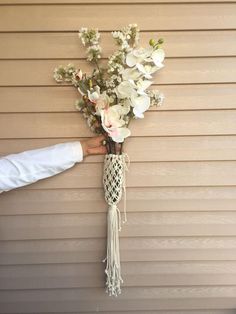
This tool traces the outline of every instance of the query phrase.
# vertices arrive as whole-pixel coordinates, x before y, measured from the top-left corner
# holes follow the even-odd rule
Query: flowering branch
[[[78,35],[82,43],[86,48],[87,60],[97,66],[90,75],[84,74],[72,64],[65,66],[60,66],[54,70],[54,79],[59,83],[71,83],[77,88],[81,96],[76,102],[76,107],[83,115],[92,131],[96,133],[104,133],[108,134],[108,138],[109,150],[113,152],[112,141],[118,143],[123,143],[125,138],[132,135],[128,127],[131,120],[136,119],[144,118],[144,112],[148,110],[150,106],[163,104],[164,96],[159,90],[148,90],[152,82],[153,74],[164,66],[163,62],[165,57],[164,50],[161,48],[164,41],[161,37],[158,41],[150,39],[148,48],[139,47],[139,30],[136,24],[130,24],[121,30],[112,32],[112,35],[118,48],[108,59],[107,67],[105,68],[99,66],[102,50],[99,44],[100,34],[97,29],[81,28]]]

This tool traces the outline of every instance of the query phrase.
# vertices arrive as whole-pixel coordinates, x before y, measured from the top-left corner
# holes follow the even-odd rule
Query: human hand
[[[83,152],[83,156],[85,157],[89,155],[103,155],[107,153],[107,151],[106,146],[103,145],[103,141],[106,139],[105,135],[99,135],[101,136],[96,136],[91,138],[87,140],[82,140],[80,141],[82,148]]]

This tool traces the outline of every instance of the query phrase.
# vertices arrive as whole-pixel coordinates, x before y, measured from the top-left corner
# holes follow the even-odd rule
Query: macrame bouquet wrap
[[[112,36],[117,48],[111,55],[102,57],[102,48],[99,43],[101,35],[96,29],[81,28],[78,34],[82,44],[86,49],[87,61],[93,65],[92,73],[85,73],[80,69],[70,62],[67,66],[59,65],[54,71],[54,79],[59,83],[69,83],[75,86],[78,91],[79,96],[75,103],[75,107],[87,121],[87,125],[93,133],[101,135],[102,143],[107,148],[101,152],[106,152],[104,163],[103,182],[106,201],[108,205],[107,222],[107,239],[106,258],[102,261],[106,262],[105,272],[106,276],[106,292],[110,295],[116,296],[121,293],[121,285],[123,281],[121,274],[121,269],[119,243],[119,233],[121,229],[121,215],[118,205],[124,192],[124,222],[126,222],[126,205],[125,176],[129,163],[128,155],[122,151],[122,146],[126,138],[132,134],[129,125],[131,121],[144,118],[144,113],[152,106],[161,106],[165,95],[156,89],[148,89],[154,81],[153,74],[164,67],[165,51],[161,48],[164,41],[161,37],[157,40],[150,39],[146,48],[139,45],[140,32],[136,24],[130,24],[120,30],[112,32]],[[97,147],[100,149],[105,147]]]
[[[107,252],[106,258],[102,261],[105,262],[106,260],[106,267],[105,271],[106,275],[106,292],[110,295],[114,295],[116,296],[122,292],[120,286],[123,281],[121,274],[120,256],[119,243],[119,231],[121,231],[121,216],[120,211],[117,205],[120,201],[122,197],[122,192],[124,189],[124,194],[126,194],[125,185],[125,173],[128,169],[126,162],[126,157],[129,163],[128,155],[124,153],[120,155],[112,154],[105,154],[103,173],[103,182],[105,197],[105,199],[108,205],[107,222]],[[124,210],[125,218],[123,222],[124,224],[127,220],[126,213],[126,206],[125,204]],[[126,204],[126,197],[124,203]]]

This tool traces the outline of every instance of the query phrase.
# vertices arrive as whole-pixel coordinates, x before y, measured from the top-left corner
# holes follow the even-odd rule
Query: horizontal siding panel
[[[150,107],[150,111],[162,110],[166,111],[177,110],[191,110],[228,109],[236,109],[235,96],[236,84],[209,84],[203,85],[162,85],[160,88],[154,84],[150,89],[159,89],[165,96],[165,98],[162,106],[156,107],[157,106]],[[76,99],[81,98],[77,90],[72,86],[52,86],[50,87],[0,87],[0,90],[2,102],[0,108],[0,112],[61,112],[76,111],[74,104]]]
[[[127,212],[142,212],[181,211],[185,212],[194,211],[235,211],[236,197],[236,186],[219,187],[190,187],[167,187],[127,188],[126,199],[127,197]],[[40,214],[87,213],[99,213],[108,211],[104,199],[104,194],[103,189],[69,189],[63,188],[56,190],[33,190],[17,189],[1,195],[1,206],[0,215],[25,215],[29,214],[34,215]],[[122,200],[120,204],[121,210],[123,207]]]
[[[205,285],[209,286],[213,285],[235,285],[236,279],[236,261],[214,261],[166,262],[142,262],[122,263],[122,273],[125,279],[122,287],[135,287],[158,286],[180,286],[193,285],[191,286]],[[70,288],[104,287],[104,265],[101,261],[100,263],[60,264],[56,265],[16,265],[1,266],[0,275],[0,288],[6,290],[43,289]]]
[[[166,237],[148,237],[142,238],[122,237],[120,240],[120,252],[122,262],[135,262],[140,261],[144,262],[157,261],[202,261],[200,260],[217,261],[236,260],[236,237],[225,237],[172,237],[168,236]],[[106,240],[105,238],[94,239],[90,238],[85,239],[81,238],[77,239],[32,240],[0,241],[0,247],[1,251],[0,260],[0,265],[43,264],[83,263],[90,263],[101,262],[105,256]]]
[[[213,309],[213,311],[211,310],[199,310],[201,311],[195,310],[190,310],[184,311],[186,310],[178,311],[173,311],[175,310],[167,311],[158,311],[160,310],[154,311],[146,311],[145,314],[235,314],[234,311],[235,310],[221,310]],[[124,311],[120,312],[114,311],[111,313],[116,314],[134,314],[133,312],[128,312]],[[144,313],[140,311],[135,311],[135,314],[142,314]],[[86,312],[86,314],[98,314],[95,312]],[[99,312],[102,314],[107,314],[107,312]],[[85,314],[85,312],[81,313],[79,314]],[[72,314],[78,314],[76,313],[69,313]],[[41,313],[36,313],[39,314],[43,314]],[[63,313],[61,314],[65,314],[67,313]]]
[[[193,287],[188,286],[184,287],[148,287],[144,288],[140,287],[124,287],[122,294],[117,298],[109,298],[104,292],[104,288],[67,289],[41,290],[10,291],[0,292],[1,308],[1,313],[17,313],[15,309],[19,308],[26,313],[35,313],[35,309],[46,312],[55,312],[59,313],[67,311],[96,311],[99,307],[99,311],[112,311],[117,310],[121,311],[136,310],[160,310],[203,309],[232,309],[236,307],[236,302],[235,298],[236,290],[235,286],[221,287]]]
[[[192,111],[168,112],[149,112],[145,114],[145,119],[132,120],[130,124],[130,129],[133,136],[170,136],[193,135],[232,135],[236,134],[236,110],[223,110],[219,111],[200,111],[196,112]],[[57,138],[65,137],[65,138],[78,136],[82,137],[86,137],[94,135],[87,126],[86,121],[79,112],[74,113],[38,113],[0,114],[0,138],[4,139],[17,138],[45,138],[52,137]]]
[[[221,309],[223,310],[212,309],[214,310],[184,310],[178,311],[172,310],[168,311],[164,310],[150,311],[152,310],[145,311],[145,314],[235,314],[235,311],[233,310],[227,310]],[[112,311],[112,314],[134,314],[134,312],[134,311]],[[80,312],[80,314],[97,314],[97,312]],[[62,312],[59,314],[78,314],[78,312],[72,312],[68,313]],[[135,314],[143,314],[143,312],[138,310],[136,311],[135,312]],[[107,311],[99,311],[99,313],[104,314],[108,314]],[[42,313],[38,313],[37,311],[37,314],[44,314]]]
[[[164,310],[150,311],[152,310],[145,311],[145,314],[235,314],[235,311],[233,310],[227,310],[221,309],[223,310],[212,309],[214,310],[184,310],[178,311],[172,310],[168,311]],[[112,311],[112,314],[134,314],[134,311]],[[80,312],[80,314],[97,314],[97,312]],[[69,312],[71,313],[60,312],[60,314],[78,314],[78,312]],[[143,311],[141,311],[137,310],[136,312],[135,310],[135,314],[143,314]],[[99,311],[99,313],[104,314],[108,314],[107,311]],[[45,314],[43,313],[38,313],[37,311],[37,314]]]
[[[61,0],[12,0],[0,0],[0,40],[3,47],[0,53],[0,90],[2,103],[0,110],[0,156],[92,136],[81,116],[74,108],[75,99],[79,97],[75,88],[66,84],[57,85],[53,78],[53,71],[56,66],[73,62],[85,72],[92,70],[85,60],[85,51],[78,39],[77,32],[81,26],[98,27],[103,33],[104,58],[108,57],[114,49],[110,31],[128,24],[132,15],[142,31],[141,43],[147,43],[150,38],[163,37],[166,54],[165,68],[156,74],[153,88],[159,88],[165,95],[164,105],[159,108],[151,108],[143,121],[131,121],[132,136],[126,142],[124,149],[131,158],[130,170],[127,174],[127,223],[123,226],[120,237],[123,285],[120,298],[109,298],[104,290],[105,280],[103,259],[106,251],[106,207],[102,185],[103,156],[90,156],[82,163],[52,178],[1,195],[0,214],[0,314],[95,313],[114,314],[234,314],[236,306],[236,217],[235,213],[236,183],[236,117],[235,113],[236,41],[236,3],[201,0],[197,3],[192,1],[127,0],[72,0],[68,2]],[[119,206],[123,213],[123,201]]]
[[[124,146],[124,150],[129,154],[131,160],[135,162],[152,161],[186,161],[193,160],[191,161],[200,160],[236,160],[236,137],[232,136],[212,136],[214,137],[206,136],[201,137],[157,137],[149,139],[148,137],[144,138],[129,138]]]
[[[213,160],[236,160],[236,136],[212,136],[162,137],[132,137],[127,139],[123,148],[133,162],[164,161],[190,161]],[[0,157],[8,154],[21,152],[27,150],[35,149],[45,147],[56,144],[71,141],[81,140],[78,138],[62,138],[60,139],[18,139],[0,140]],[[84,163],[99,162],[103,162],[104,158],[103,156],[88,156],[84,159]]]
[[[131,5],[139,3],[144,4],[149,4],[168,3],[173,3],[178,2],[176,3],[189,2],[187,3],[195,2],[195,0],[150,0],[147,2],[144,0],[92,0],[70,0],[66,2],[66,4],[108,4],[106,5],[113,4],[127,4],[127,3]],[[32,4],[30,5],[37,4],[65,4],[65,1],[66,0],[35,0],[33,3],[32,0],[13,0],[15,1],[9,0],[0,0],[0,5],[10,4],[11,5],[16,4],[14,5],[25,4]],[[208,1],[204,0],[200,0],[197,2],[222,2],[222,0],[212,0]],[[232,0],[228,1],[226,2],[235,2]]]
[[[118,29],[126,24],[135,11],[135,21],[143,31],[154,30],[168,30],[199,29],[232,29],[236,27],[235,10],[236,5],[233,3],[207,4],[195,3],[193,4],[135,4],[128,6],[121,4],[115,4],[111,6],[93,4],[89,5],[55,5],[3,6],[0,12],[0,31],[76,31],[82,26],[96,27],[102,30],[109,30]],[[92,16],[96,16],[96,20],[91,20]]]
[[[87,125],[86,121],[79,112],[75,113],[57,113],[37,114],[4,114],[0,115],[0,133],[3,138],[24,138],[29,136],[32,138],[44,137],[42,134],[45,133],[45,137],[52,137],[56,137],[61,135],[61,137],[70,137],[76,134],[82,137],[86,137],[94,135],[90,130]],[[19,124],[19,128],[15,129],[16,133],[11,136],[13,124],[15,128]]]
[[[2,45],[0,53],[0,59],[24,59],[28,58],[39,59],[50,58],[54,59],[63,58],[86,58],[86,51],[84,47],[81,43],[77,33],[64,33],[0,33],[0,41]],[[164,46],[166,56],[171,57],[227,56],[234,56],[236,53],[236,31],[232,30],[220,31],[205,31],[163,32],[145,32],[141,34],[140,45],[148,45],[149,38],[164,38]],[[102,57],[109,57],[116,49],[112,36],[108,33],[101,33],[101,45],[103,50]]]
[[[236,57],[219,57],[205,58],[181,58],[165,59],[165,67],[159,70],[154,76],[154,82],[158,84],[169,84],[204,83],[221,83],[230,82],[235,83],[236,71]],[[53,71],[56,66],[69,64],[69,62],[80,68],[85,72],[92,71],[92,66],[83,60],[64,60],[61,59],[57,60],[0,60],[0,65],[1,69],[0,76],[0,86],[20,86],[24,85],[28,86],[37,85],[39,86],[44,85],[58,85],[53,78]],[[24,73],[24,75],[16,75],[16,73]]]
[[[158,311],[160,310],[154,311],[145,311],[145,314],[235,314],[235,311],[233,310],[220,310],[214,309],[212,310],[199,310],[201,311],[195,310],[186,310],[178,311],[173,310],[169,311],[162,311],[164,310]],[[123,312],[112,311],[113,314],[134,314],[134,312],[130,311],[132,312],[121,311]],[[84,312],[79,314],[97,314],[96,312]],[[143,312],[137,310],[136,312],[135,310],[135,314],[143,314]],[[107,314],[107,312],[99,312],[102,314]],[[77,314],[79,313],[68,313],[71,314]],[[67,314],[65,313],[59,313],[62,314]],[[39,314],[43,314],[41,313],[36,313]]]
[[[214,161],[210,162],[173,162],[151,163],[132,163],[130,167],[130,171],[127,175],[127,187],[141,187],[176,186],[229,186],[236,185],[236,161],[231,161],[223,162]],[[66,170],[65,172],[43,180],[22,188],[20,189],[37,189],[64,188],[66,185],[66,188],[95,188],[102,187],[102,164],[79,164],[70,169]]]
[[[234,212],[191,212],[187,214],[184,212],[170,212],[166,213],[154,212],[144,213],[129,213],[128,218],[128,223],[124,227],[120,235],[122,237],[145,237],[168,236],[236,236],[236,216]],[[47,239],[56,239],[83,238],[106,237],[106,214],[97,213],[93,214],[87,214],[78,214],[47,215],[7,216],[2,216],[0,224],[1,230],[1,240],[24,240]]]

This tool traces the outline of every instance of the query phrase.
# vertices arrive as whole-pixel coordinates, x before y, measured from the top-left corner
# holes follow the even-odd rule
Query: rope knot
[[[125,218],[123,222],[124,224],[127,220],[126,215],[126,178],[125,173],[128,169],[130,164],[130,159],[126,153],[122,153],[121,155],[109,154],[105,155],[104,164],[103,182],[105,195],[105,199],[109,207],[107,219],[107,253],[106,257],[103,262],[107,261],[105,270],[106,276],[106,282],[107,292],[111,295],[117,296],[121,292],[120,285],[123,281],[121,274],[120,262],[119,241],[119,231],[121,231],[121,216],[120,211],[117,205],[122,197],[122,192],[124,189],[124,212]]]

